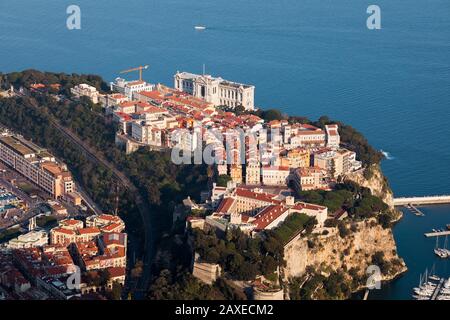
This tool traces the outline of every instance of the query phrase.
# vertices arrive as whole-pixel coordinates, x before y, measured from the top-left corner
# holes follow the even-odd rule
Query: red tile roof
[[[217,210],[217,212],[223,213],[227,213],[230,208],[231,208],[235,201],[235,199],[231,198],[226,198],[221,201],[219,206]]]
[[[278,204],[281,202],[279,200],[275,200],[276,195],[262,192],[261,193],[257,192],[256,192],[242,188],[236,188],[235,192],[236,196],[248,198],[267,202],[269,203]]]
[[[264,229],[277,219],[283,214],[287,212],[290,209],[281,205],[270,205],[264,209],[254,217],[257,219],[251,223],[256,224],[256,230],[262,230]]]
[[[75,231],[63,228],[55,228],[51,230],[54,232],[63,233],[69,235],[74,235],[76,234]]]
[[[141,95],[151,99],[155,99],[158,100],[164,98],[163,94],[156,90],[152,90],[154,91],[143,91],[139,93]]]
[[[100,232],[99,228],[95,227],[91,227],[87,228],[79,229],[78,231],[80,235],[83,234],[91,234],[100,233]]]
[[[121,267],[109,267],[111,268],[107,268],[107,270],[109,274],[112,279],[119,277],[121,277],[125,276],[126,272],[125,268]]]

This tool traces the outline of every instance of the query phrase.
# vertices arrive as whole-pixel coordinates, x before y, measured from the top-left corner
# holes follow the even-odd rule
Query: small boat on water
[[[446,226],[449,231],[450,229],[450,224],[447,224]]]
[[[448,256],[447,252],[442,249],[438,248],[437,248],[435,249],[434,250],[435,254],[441,258],[447,258]]]
[[[446,248],[446,244],[445,247],[443,248],[439,248],[439,236],[437,236],[436,239],[436,246],[434,250],[434,253],[441,258],[448,258],[449,256],[449,252]],[[446,239],[446,243],[447,243],[447,237]]]
[[[207,27],[200,25],[198,25],[193,28],[196,30],[205,30],[206,28]]]
[[[428,280],[428,270],[426,270],[424,276],[420,275],[419,285],[420,286],[413,288],[413,298],[417,300],[429,300],[434,291],[434,288],[435,284],[429,281]]]
[[[450,288],[450,277],[444,282],[443,287],[446,288]]]
[[[428,279],[435,281],[439,281],[440,280],[440,276],[439,278],[435,273],[435,263],[434,263],[428,275]]]
[[[435,274],[435,265],[434,263],[431,269],[430,273],[428,277],[428,279],[436,281],[440,281],[440,277]]]

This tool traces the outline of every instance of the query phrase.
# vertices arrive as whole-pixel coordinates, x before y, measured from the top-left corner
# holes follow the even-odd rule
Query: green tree
[[[217,179],[217,185],[222,187],[226,187],[228,182],[232,180],[230,176],[226,175],[219,175]]]

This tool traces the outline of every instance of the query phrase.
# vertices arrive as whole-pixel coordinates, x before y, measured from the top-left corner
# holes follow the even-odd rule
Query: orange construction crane
[[[135,71],[139,71],[139,81],[142,81],[142,71],[149,68],[149,65],[143,65],[145,66],[141,66],[134,68],[126,70],[120,72],[120,74],[133,72]]]

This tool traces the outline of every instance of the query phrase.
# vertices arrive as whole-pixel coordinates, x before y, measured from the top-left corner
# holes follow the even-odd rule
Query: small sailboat
[[[449,259],[450,255],[450,250],[448,248],[448,236],[446,235],[444,244],[444,248],[442,250],[445,254],[446,252],[446,254]]]
[[[427,270],[426,270],[424,275],[422,278],[422,274],[420,274],[419,285],[418,287],[413,288],[413,297],[417,300],[428,300],[429,298],[432,294],[434,290],[431,283],[428,280]]]
[[[438,281],[440,280],[440,277],[435,274],[435,265],[434,263],[430,272],[430,274],[428,278],[431,280]]]
[[[431,268],[430,275],[429,274],[428,279],[436,281],[438,281],[442,279],[438,277],[435,273],[435,265],[433,262],[433,267]]]
[[[436,246],[434,250],[434,253],[441,258],[447,258],[448,256],[448,250],[439,248],[439,238],[437,235],[436,240]]]

